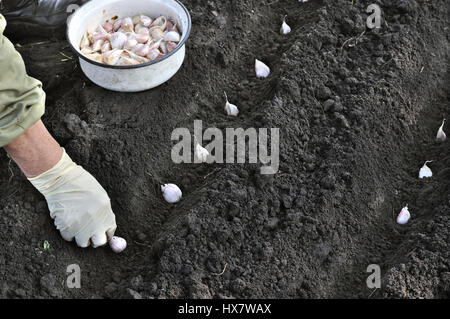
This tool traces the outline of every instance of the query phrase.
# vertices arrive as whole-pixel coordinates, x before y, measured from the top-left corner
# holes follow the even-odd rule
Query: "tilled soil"
[[[73,297],[188,298],[282,298],[445,298],[450,296],[450,150],[448,142],[435,143],[435,135],[443,118],[449,118],[449,2],[445,0],[352,1],[348,0],[299,1],[291,0],[200,1],[184,0],[194,20],[185,63],[173,79],[156,89],[136,94],[110,92],[95,86],[82,74],[75,57],[64,40],[42,38],[21,40],[18,46],[31,75],[42,80],[47,94],[46,125],[75,161],[91,172],[110,194],[118,225],[117,235],[127,238],[129,248],[118,256],[107,248],[81,249],[62,240],[53,225],[44,200],[2,151],[0,160],[0,296],[26,298]],[[261,176],[258,164],[174,164],[171,160],[171,131],[182,126],[192,130],[194,120],[203,120],[203,128],[280,128],[280,171],[272,176]],[[160,183],[175,182],[184,192],[182,202],[170,206],[161,198]],[[375,2],[384,10],[381,29],[366,28],[367,5]],[[75,263],[81,267],[81,289],[68,289],[65,284],[67,266]],[[372,290],[366,286],[367,265],[381,265],[382,289]],[[253,68],[255,57],[267,63],[273,71],[268,79],[256,79]],[[235,119],[225,115],[223,90],[241,111]],[[400,226],[394,221],[397,214],[407,203],[413,217],[408,224]],[[435,175],[430,179],[418,180],[418,170],[426,160],[435,160],[429,164]],[[286,36],[279,35],[280,23],[285,14],[293,32]],[[51,248],[42,249],[45,240]]]

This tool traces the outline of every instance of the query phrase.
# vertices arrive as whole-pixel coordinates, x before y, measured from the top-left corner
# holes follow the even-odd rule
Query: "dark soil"
[[[74,56],[64,40],[35,39],[21,40],[19,48],[31,75],[43,81],[47,96],[46,125],[75,161],[93,173],[109,193],[118,223],[117,234],[126,238],[130,247],[118,256],[107,248],[81,249],[63,240],[53,225],[44,200],[2,151],[0,160],[0,297],[50,297],[209,298],[213,297],[358,298],[445,298],[450,297],[450,142],[438,144],[433,140],[443,118],[450,118],[449,31],[449,0],[375,0],[369,1],[329,0],[300,3],[294,0],[184,1],[194,21],[184,65],[172,80],[156,89],[137,94],[113,93],[95,86],[82,73],[75,58],[65,62],[63,54]],[[171,130],[180,127],[192,128],[195,119],[203,120],[203,127],[276,127],[280,128],[280,172],[272,176],[261,176],[256,164],[174,164],[171,160]],[[163,201],[158,185],[171,181],[183,188],[183,201],[173,206]],[[376,2],[383,10],[382,29],[366,29],[366,6]],[[64,282],[68,264],[80,264],[82,275],[81,289],[68,289]],[[368,264],[380,264],[382,272],[382,289],[373,291],[366,286]],[[268,79],[255,79],[253,68],[255,57],[266,62],[273,71]],[[237,118],[228,118],[224,112],[223,90],[242,111]],[[413,218],[403,227],[395,223],[396,214],[408,203]],[[433,179],[419,180],[416,175],[425,160],[435,160],[430,166],[434,173]],[[287,37],[279,35],[280,22],[285,14],[293,30]],[[42,250],[44,240],[50,243],[50,249]]]

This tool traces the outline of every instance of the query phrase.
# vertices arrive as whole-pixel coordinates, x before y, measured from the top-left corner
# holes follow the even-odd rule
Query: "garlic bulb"
[[[433,161],[426,161],[423,166],[419,171],[419,177],[420,179],[432,177],[432,173],[431,169],[425,164],[432,162]]]
[[[110,239],[109,244],[111,248],[115,253],[119,253],[123,251],[127,247],[127,243],[125,239],[117,236],[114,236]]]
[[[445,119],[443,119],[442,125],[440,127],[437,133],[436,139],[438,142],[442,142],[446,140],[446,135],[444,131],[443,132],[443,127],[445,123]]]
[[[256,76],[259,78],[265,78],[269,76],[270,72],[270,68],[265,64],[259,60],[257,59],[255,59],[255,68]]]
[[[285,20],[286,19],[286,15],[283,20],[282,25],[280,31],[281,34],[284,35],[285,35],[291,32],[291,27],[287,24]]]
[[[397,223],[402,225],[407,223],[411,216],[409,210],[407,204],[400,212],[397,218]]]
[[[200,160],[203,163],[207,161],[207,157],[210,155],[208,151],[198,143],[197,144],[195,150],[195,154],[196,158]]]
[[[177,185],[173,184],[166,184],[161,186],[161,190],[164,198],[168,203],[174,203],[178,202],[181,198],[182,197],[182,193],[180,189]]]
[[[238,107],[236,105],[229,103],[226,92],[224,92],[226,99],[225,110],[229,116],[237,116],[239,113]]]

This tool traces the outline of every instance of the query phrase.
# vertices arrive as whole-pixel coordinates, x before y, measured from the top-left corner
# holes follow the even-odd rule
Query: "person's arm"
[[[48,131],[41,120],[40,120],[34,124],[12,142],[4,147],[4,148],[11,158],[11,159],[15,161],[27,178],[35,177],[47,171],[56,165],[61,159],[63,152],[60,146]]]
[[[112,211],[109,197],[104,189],[92,175],[71,160],[65,151],[49,133],[40,119],[44,112],[45,94],[39,81],[30,77],[26,73],[22,58],[8,39],[2,34],[6,24],[4,19],[0,14],[0,146],[4,148],[33,185],[46,199],[51,216],[62,237],[68,241],[75,239],[79,247],[88,247],[91,243],[93,247],[104,245],[113,236],[116,229],[115,215]]]

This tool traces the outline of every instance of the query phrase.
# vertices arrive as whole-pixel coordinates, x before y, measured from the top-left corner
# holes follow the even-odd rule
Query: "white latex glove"
[[[42,174],[29,180],[39,192],[43,194],[46,199],[51,216],[54,220],[55,225],[65,240],[71,241],[75,238],[77,245],[81,247],[88,247],[91,241],[93,248],[106,244],[109,239],[113,236],[116,229],[115,215],[112,211],[109,198],[106,192],[94,177],[80,166],[74,163],[64,150],[62,158],[53,168]]]

